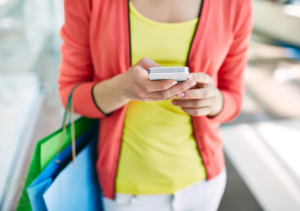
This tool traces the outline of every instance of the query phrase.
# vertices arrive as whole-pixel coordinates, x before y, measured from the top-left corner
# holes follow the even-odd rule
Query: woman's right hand
[[[153,67],[161,67],[152,60],[148,58],[143,58],[133,66],[125,73],[124,72],[121,88],[125,96],[129,101],[133,100],[142,101],[155,101],[168,100],[174,98],[178,94],[183,92],[194,86],[196,84],[194,80],[190,78],[186,81],[179,84],[175,80],[169,79],[171,80],[151,81],[148,78],[148,68]]]
[[[133,100],[142,101],[157,101],[168,100],[174,98],[178,94],[183,92],[194,86],[196,84],[194,80],[190,78],[186,81],[176,85],[176,80],[172,80],[150,81],[148,78],[148,68],[153,67],[158,67],[160,66],[149,58],[144,58],[134,65],[135,66],[130,67],[126,73],[120,74],[110,79],[102,81],[96,84],[93,89],[93,95],[96,105],[101,109],[103,113],[108,114],[120,108],[129,102]]]

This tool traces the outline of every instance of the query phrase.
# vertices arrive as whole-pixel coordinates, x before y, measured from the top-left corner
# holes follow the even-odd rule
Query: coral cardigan
[[[62,58],[58,82],[59,84],[60,96],[65,106],[70,92],[75,85],[79,83],[73,94],[73,103],[75,112],[87,117],[101,119],[98,147],[98,158],[96,167],[101,188],[106,197],[113,199],[115,194],[115,182],[121,144],[126,105],[107,116],[95,104],[92,93],[93,86],[98,82],[109,79],[119,74],[125,73],[131,65],[131,60],[128,0],[65,0],[65,22],[61,32],[63,43],[61,50]],[[192,117],[192,121],[195,139],[207,173],[207,181],[218,175],[224,166],[224,157],[222,149],[222,142],[219,135],[219,129],[220,124],[231,120],[239,114],[241,108],[243,89],[243,70],[247,61],[246,57],[249,39],[252,27],[252,11],[251,0],[203,0],[202,12],[199,21],[190,49],[187,64],[191,72],[204,72],[212,77],[216,86],[221,90],[224,98],[224,106],[221,112],[214,119],[206,116]]]

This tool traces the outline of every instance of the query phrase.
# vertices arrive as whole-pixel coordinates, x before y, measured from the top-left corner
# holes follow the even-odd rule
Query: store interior
[[[244,73],[246,90],[241,114],[233,121],[220,127],[220,132],[224,142],[224,150],[226,158],[227,178],[227,184],[224,195],[219,208],[220,211],[289,210],[300,210],[300,59],[300,0],[279,1],[253,0],[254,28],[252,34],[248,56],[248,64]],[[30,162],[30,158],[36,141],[57,130],[61,127],[64,110],[60,102],[57,84],[58,68],[60,61],[60,51],[61,39],[58,33],[64,21],[63,6],[63,0],[0,0],[0,172],[0,211],[15,210],[15,205],[12,201],[17,199],[19,195],[18,191],[8,194],[7,185],[14,176],[26,174]]]

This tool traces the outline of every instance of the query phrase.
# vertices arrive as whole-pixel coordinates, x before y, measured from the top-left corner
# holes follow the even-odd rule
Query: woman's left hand
[[[223,96],[220,90],[214,86],[212,78],[208,75],[204,73],[192,73],[189,75],[193,76],[193,79],[196,83],[196,85],[190,89],[177,95],[178,99],[175,99],[172,101],[173,105],[179,106],[187,113],[192,116],[204,116],[209,115],[207,116],[213,117],[220,113],[223,107]]]

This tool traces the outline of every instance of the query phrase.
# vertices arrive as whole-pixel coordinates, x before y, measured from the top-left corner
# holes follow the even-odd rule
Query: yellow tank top
[[[159,101],[151,102],[131,101],[128,105],[125,118],[123,133],[123,137],[119,164],[116,181],[116,193],[141,194],[153,194],[172,193],[198,181],[205,179],[206,175],[205,170],[198,152],[196,143],[193,134],[193,130],[190,116],[184,112],[179,107],[172,105],[171,100],[167,101]],[[132,64],[136,63],[142,58],[147,56],[162,66],[185,66],[189,49],[198,20],[197,18],[189,21],[178,23],[162,23],[151,20],[141,15],[130,2],[130,21]]]

